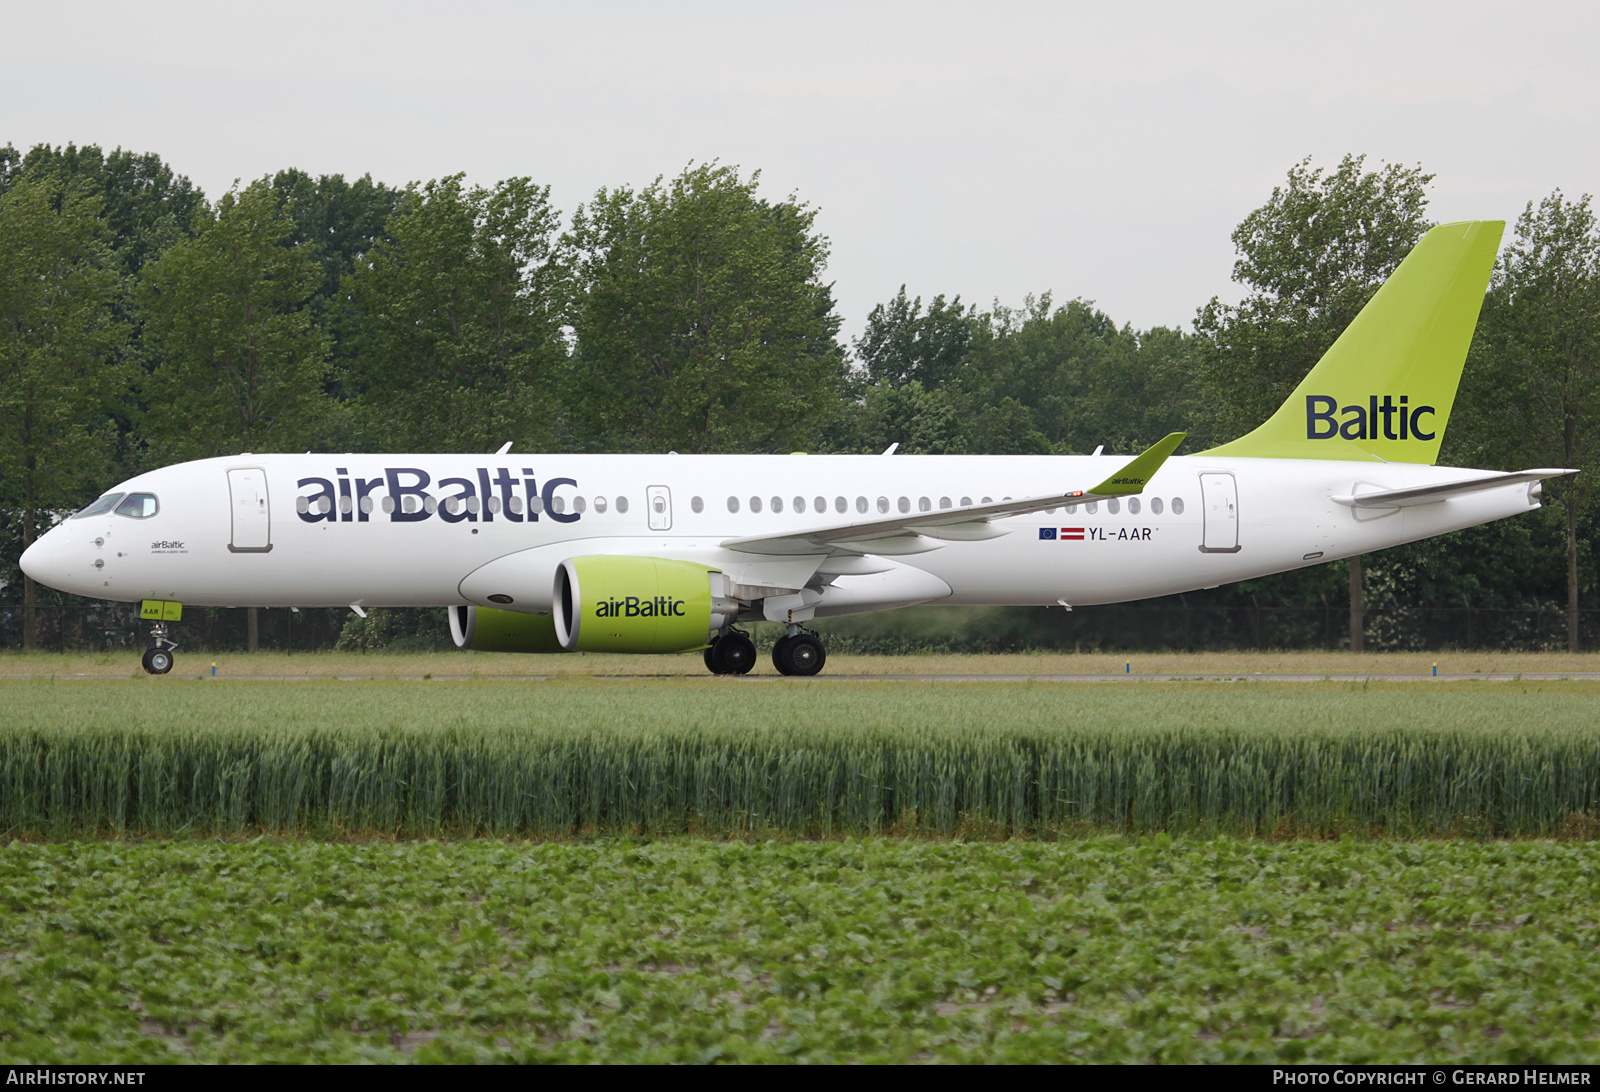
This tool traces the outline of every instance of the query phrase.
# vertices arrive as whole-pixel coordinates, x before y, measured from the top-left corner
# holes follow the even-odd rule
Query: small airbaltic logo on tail
[[[1306,400],[1306,439],[1317,440],[1341,437],[1348,440],[1409,440],[1432,441],[1436,435],[1436,431],[1424,431],[1423,415],[1435,416],[1435,407],[1428,405],[1409,406],[1407,395],[1400,395],[1397,405],[1391,395],[1370,395],[1366,406],[1357,404],[1338,407],[1337,399],[1324,395],[1307,395]],[[1335,420],[1336,412],[1343,420]]]

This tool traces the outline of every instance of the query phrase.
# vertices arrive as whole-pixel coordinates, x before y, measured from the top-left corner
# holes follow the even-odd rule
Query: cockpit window
[[[99,498],[73,515],[71,518],[78,519],[102,515],[110,512],[124,495],[120,493],[110,493]]]
[[[116,515],[137,519],[145,519],[154,516],[158,510],[158,500],[153,494],[143,493],[128,494],[115,509]]]

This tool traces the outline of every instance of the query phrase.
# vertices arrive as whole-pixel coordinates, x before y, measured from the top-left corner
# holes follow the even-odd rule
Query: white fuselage
[[[1538,505],[1537,487],[1518,483],[1417,506],[1374,511],[1346,508],[1333,496],[1454,481],[1482,472],[1411,464],[1187,456],[1168,459],[1139,497],[1005,518],[993,525],[999,536],[979,541],[915,540],[915,544],[797,561],[728,550],[723,542],[1015,497],[1050,495],[1086,488],[1116,469],[1125,458],[1028,456],[346,455],[307,454],[225,457],[171,466],[123,482],[115,492],[154,494],[158,511],[144,519],[110,513],[67,520],[40,538],[21,562],[30,576],[57,589],[114,601],[161,600],[216,606],[434,606],[472,604],[548,612],[554,571],[562,559],[583,554],[622,553],[695,560],[726,571],[743,586],[821,588],[815,614],[829,616],[918,603],[1039,605],[1108,603],[1189,591],[1354,555],[1515,515]]]

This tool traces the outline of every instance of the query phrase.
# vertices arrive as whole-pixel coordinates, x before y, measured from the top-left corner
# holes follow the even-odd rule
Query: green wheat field
[[[1097,686],[1056,684],[781,681],[743,686],[716,679],[604,680],[570,678],[547,681],[61,681],[0,681],[0,832],[24,836],[223,834],[432,836],[757,835],[927,834],[996,837],[1099,833],[1365,834],[1524,837],[1586,831],[1600,800],[1600,683],[1507,683]]]
[[[28,679],[0,681],[0,1062],[313,1061],[1228,1061],[1287,1062],[1600,1061],[1600,684],[1588,682],[1090,683],[556,678],[459,680]]]

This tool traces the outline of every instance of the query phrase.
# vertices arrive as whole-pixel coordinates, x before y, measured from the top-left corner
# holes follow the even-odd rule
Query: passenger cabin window
[[[939,498],[939,508],[942,510],[952,508],[952,503],[951,498],[943,496]]]
[[[761,513],[763,505],[762,499],[758,496],[753,496],[749,498],[749,504],[750,510],[754,513]]]
[[[1108,500],[1107,505],[1108,514],[1118,514],[1121,506],[1118,498],[1114,497]]]
[[[960,506],[965,507],[970,506],[972,502],[971,498],[967,496],[960,497]]]
[[[1150,502],[1152,514],[1162,514],[1164,505],[1162,499],[1158,497],[1153,497]]]
[[[596,496],[593,502],[594,508],[597,513],[603,513],[607,511],[608,505],[607,499],[602,496]],[[494,501],[491,498],[491,507]]]
[[[729,496],[727,500],[727,508],[730,513],[738,513],[740,510],[740,500],[735,496]]]
[[[1098,501],[1090,501],[1085,505],[1086,511],[1090,514],[1096,514],[1098,511]]]
[[[1174,515],[1181,515],[1184,511],[1184,503],[1182,499],[1176,497],[1171,499],[1171,508]]]
[[[1131,497],[1128,502],[1128,509],[1131,514],[1138,514],[1141,509],[1141,503],[1139,497]]]
[[[869,503],[866,497],[859,495],[856,499],[856,508],[859,513],[866,513],[869,508]]]
[[[835,507],[837,512],[842,514],[847,512],[848,508],[848,503],[846,497],[840,496],[835,499]]]
[[[793,509],[796,513],[803,514],[806,510],[806,501],[804,497],[800,496],[793,497]]]
[[[918,501],[918,508],[919,512],[928,512],[932,510],[932,504],[930,498],[926,497],[920,497]]]
[[[144,519],[152,517],[157,513],[159,506],[156,498],[153,494],[143,493],[134,493],[126,496],[121,502],[116,505],[115,514],[121,516],[136,519]]]
[[[573,502],[574,512],[581,514],[586,510],[586,501],[584,497],[580,496],[575,496]],[[473,498],[469,500],[469,508],[474,507],[473,501],[477,498]]]
[[[826,498],[819,496],[813,498],[814,510],[821,515],[827,511]]]
[[[699,496],[692,496],[690,504],[692,512],[698,514],[703,512],[704,508],[704,500]]]
[[[783,498],[775,496],[770,499],[770,505],[772,513],[781,513],[783,510]]]
[[[615,500],[615,505],[616,511],[620,514],[627,514],[629,507],[629,503],[626,496],[618,496]],[[530,507],[536,502],[530,501]]]
[[[99,498],[75,514],[70,518],[77,519],[91,517],[106,514],[112,510],[123,497],[122,493],[110,493]]]
[[[910,512],[910,499],[904,496],[900,496],[897,501],[897,508],[901,514]]]

